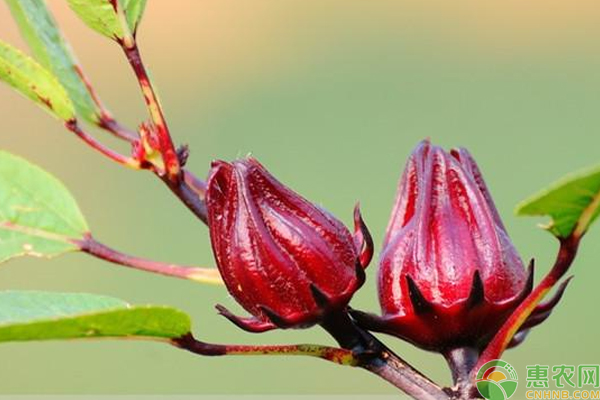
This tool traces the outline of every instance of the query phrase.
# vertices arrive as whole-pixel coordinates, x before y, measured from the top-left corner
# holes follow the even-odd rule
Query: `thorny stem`
[[[66,128],[77,135],[81,139],[91,147],[112,160],[122,165],[135,169],[139,169],[140,165],[137,161],[130,157],[125,156],[112,150],[105,146],[83,130],[79,125],[76,120],[70,120],[65,123]]]
[[[339,343],[341,347],[353,351],[357,360],[357,366],[371,372],[392,384],[413,398],[419,400],[449,400],[450,398],[440,387],[414,368],[388,348],[369,332],[363,330],[355,324],[346,311],[329,313],[320,325]]]
[[[121,265],[148,272],[156,273],[167,276],[190,280],[198,282],[216,284],[221,284],[222,280],[217,269],[192,267],[154,261],[125,254],[115,250],[95,240],[89,233],[83,240],[75,240],[74,243],[83,251],[93,256],[115,264]]]
[[[161,153],[169,181],[176,183],[180,181],[181,169],[180,162],[174,145],[160,104],[158,98],[149,78],[141,57],[137,44],[133,40],[133,44],[125,42],[121,43],[122,48],[136,76],[143,94],[151,118],[156,130]]]
[[[573,261],[576,255],[582,234],[572,234],[565,238],[559,238],[560,242],[560,247],[553,267],[543,279],[515,310],[492,339],[481,355],[476,365],[471,372],[472,377],[481,366],[489,361],[499,358],[507,347],[512,339],[539,303],[545,296],[567,272]]]

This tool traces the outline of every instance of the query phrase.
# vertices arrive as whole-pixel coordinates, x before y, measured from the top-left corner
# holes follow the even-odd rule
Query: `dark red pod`
[[[211,241],[217,264],[229,292],[253,317],[247,318],[236,317],[219,305],[220,312],[243,329],[259,332],[275,328],[304,327],[318,323],[325,313],[344,308],[364,281],[364,269],[371,253],[369,236],[357,211],[355,221],[357,229],[354,237],[341,222],[280,183],[256,159],[248,158],[230,163],[219,161],[213,163],[209,179],[206,200]]]
[[[453,150],[449,153],[425,140],[413,151],[399,184],[396,200],[383,244],[378,279],[379,298],[383,314],[382,318],[357,313],[357,318],[373,329],[393,334],[426,349],[442,351],[464,346],[481,348],[531,290],[532,272],[528,275],[518,254],[510,240],[475,161],[465,149]]]

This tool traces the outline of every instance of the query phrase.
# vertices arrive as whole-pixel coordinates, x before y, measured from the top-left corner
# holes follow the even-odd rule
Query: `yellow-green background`
[[[516,219],[512,213],[515,203],[563,174],[600,161],[600,4],[595,1],[530,0],[445,1],[257,0],[151,0],[140,30],[139,42],[160,93],[176,141],[191,145],[190,168],[203,177],[212,158],[232,159],[253,152],[279,179],[349,223],[354,202],[358,199],[378,243],[382,237],[400,170],[411,148],[425,136],[444,146],[465,145],[476,156],[517,247],[525,259],[536,257],[539,275],[549,267],[556,246],[551,236],[536,227],[536,219]],[[304,358],[200,358],[153,342],[94,342],[7,344],[0,346],[0,393],[394,393],[390,386],[367,373]],[[24,156],[53,172],[73,191],[97,237],[122,250],[167,261],[213,266],[206,230],[149,174],[124,170],[91,151],[33,104],[0,86],[0,147]],[[253,336],[242,332],[214,314],[213,305],[218,302],[237,309],[225,290],[119,268],[77,253],[53,260],[18,259],[0,267],[0,288],[90,292],[108,294],[138,303],[150,302],[177,306],[192,314],[198,337],[217,342],[329,342],[321,331],[283,331]],[[573,271],[577,275],[557,312],[520,347],[505,355],[524,379],[526,364],[599,363],[597,305],[600,300],[600,229],[589,233]],[[83,27],[61,0],[49,1],[98,92],[120,120],[135,127],[146,116],[136,84],[116,45]],[[445,384],[450,379],[441,358],[389,339],[401,354]],[[377,311],[373,265],[366,285],[353,302],[354,307]],[[24,48],[5,5],[0,3],[0,38]]]

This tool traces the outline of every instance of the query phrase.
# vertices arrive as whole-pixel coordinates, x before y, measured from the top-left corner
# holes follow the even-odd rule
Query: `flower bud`
[[[211,241],[218,268],[229,292],[252,316],[248,318],[236,317],[220,305],[219,312],[242,328],[256,333],[275,328],[300,328],[319,323],[326,313],[345,308],[356,290],[364,283],[364,270],[372,252],[370,237],[357,209],[355,216],[356,231],[354,237],[343,224],[328,213],[281,184],[256,159],[248,158],[230,163],[219,161],[213,163],[209,179],[206,200]]]
[[[475,161],[465,149],[453,150],[449,153],[425,140],[413,151],[400,182],[394,207],[384,240],[378,276],[379,298],[383,314],[382,318],[361,314],[356,317],[367,326],[402,338],[422,348],[439,351],[465,346],[480,348],[484,345],[531,290],[532,272],[528,275],[518,254],[510,240]]]

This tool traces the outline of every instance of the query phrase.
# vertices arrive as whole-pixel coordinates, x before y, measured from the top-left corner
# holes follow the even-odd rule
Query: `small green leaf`
[[[95,102],[80,74],[80,69],[46,5],[45,0],[5,0],[25,39],[31,48],[33,55],[40,64],[54,73],[67,91],[79,116],[92,123],[97,123],[101,111]]]
[[[517,215],[548,215],[552,220],[544,227],[560,238],[565,238],[573,233],[580,236],[584,233],[600,214],[600,167],[596,167],[570,175],[553,184],[548,188],[519,204],[516,209]]]
[[[0,151],[0,263],[14,257],[26,255],[49,257],[80,249],[73,241],[82,238],[89,230],[86,222],[74,199],[62,183],[45,171],[19,157]]]
[[[125,36],[134,35],[139,24],[145,8],[146,0],[67,0],[72,9],[89,27],[107,37],[119,40],[123,40]]]
[[[53,74],[25,54],[4,42],[0,41],[0,79],[6,82],[22,94],[36,102],[51,113],[60,119],[67,121],[75,118],[75,114],[73,105],[64,88]]]
[[[191,323],[188,315],[176,309],[162,306],[133,306],[123,301],[109,297],[89,294],[56,293],[27,291],[0,291],[0,342],[43,340],[110,337],[116,338],[127,337],[154,338],[158,340],[176,338],[190,332]]]
[[[124,9],[130,31],[134,33],[136,32],[144,12],[147,0],[125,0],[124,2],[125,6]]]

